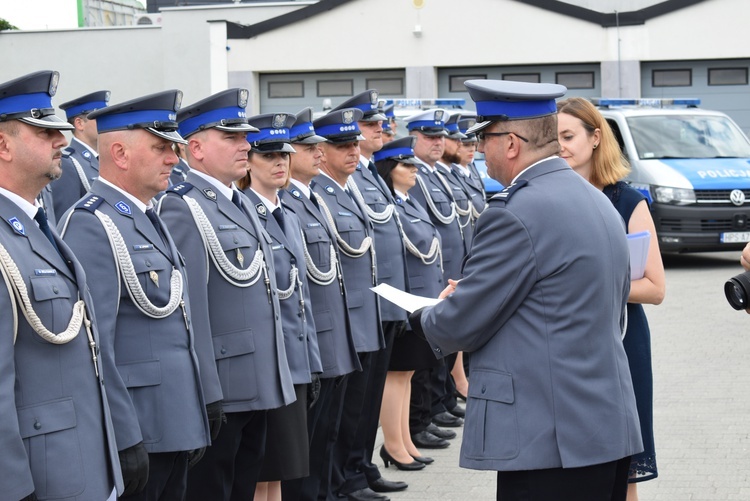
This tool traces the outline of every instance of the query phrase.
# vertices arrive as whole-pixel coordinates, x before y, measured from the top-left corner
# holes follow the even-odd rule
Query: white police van
[[[650,204],[661,252],[687,252],[741,250],[750,239],[750,142],[740,128],[724,113],[699,109],[700,100],[695,99],[601,99],[593,100],[612,128],[631,166],[632,170],[626,180],[646,196]]]

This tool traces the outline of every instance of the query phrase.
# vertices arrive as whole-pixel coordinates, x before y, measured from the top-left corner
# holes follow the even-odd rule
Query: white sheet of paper
[[[410,313],[423,307],[435,305],[441,301],[441,299],[423,297],[404,292],[385,283],[382,283],[370,289],[383,298],[391,302]]]
[[[628,234],[627,237],[630,253],[631,277],[630,275],[631,280],[635,280],[643,278],[649,249],[651,235],[649,231],[645,231],[633,234]]]

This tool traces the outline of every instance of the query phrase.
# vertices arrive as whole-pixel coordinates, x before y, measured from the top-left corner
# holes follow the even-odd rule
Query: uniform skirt
[[[259,478],[259,482],[270,481],[289,480],[309,476],[309,442],[307,428],[307,394],[308,384],[294,384],[297,400],[289,405],[267,411],[267,427],[266,450],[262,471]]]

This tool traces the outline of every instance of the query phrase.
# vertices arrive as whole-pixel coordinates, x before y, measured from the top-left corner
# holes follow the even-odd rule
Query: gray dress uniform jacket
[[[373,225],[373,237],[375,244],[377,264],[377,283],[386,283],[402,291],[408,290],[406,280],[405,251],[400,232],[394,215],[386,221],[380,222],[371,218]],[[374,177],[367,166],[360,163],[351,177],[358,187],[365,203],[376,213],[381,213],[394,203],[388,187],[380,177]],[[407,312],[389,301],[381,301],[380,306],[381,321],[407,321]]]
[[[332,378],[350,373],[361,368],[352,335],[346,299],[346,294],[339,264],[336,276],[329,285],[320,285],[308,279],[310,298],[317,336],[322,368],[321,378]],[[336,255],[336,259],[340,259],[336,243],[328,227],[328,223],[310,199],[292,186],[281,200],[288,212],[296,215],[299,221],[304,239],[302,243],[316,268],[323,273],[330,272],[332,264],[330,258],[332,245]]]
[[[73,136],[68,146],[63,151],[63,156],[61,161],[62,175],[59,179],[49,184],[52,192],[55,212],[59,219],[71,207],[77,203],[88,191],[92,183],[99,175],[99,160],[86,146]],[[82,182],[82,175],[86,180],[88,187]]]
[[[473,215],[471,197],[465,185],[460,182],[450,167],[438,162],[436,165],[436,169],[440,174],[450,188],[457,210],[466,215],[459,214],[457,218],[461,227],[461,232],[464,242],[464,255],[470,250],[473,233]]]
[[[578,175],[561,159],[552,157],[528,169],[510,186],[494,197],[478,221],[472,251],[465,264],[464,277],[454,293],[436,306],[420,310],[421,326],[438,357],[462,350],[471,352],[470,381],[460,465],[467,468],[500,471],[582,467],[616,460],[642,451],[638,419],[628,364],[621,340],[624,313],[630,285],[629,256],[622,219],[605,196]]]
[[[448,216],[451,211],[452,195],[434,173],[429,171],[426,166],[420,164],[418,175],[424,182],[427,192],[426,194],[418,182],[409,192],[409,196],[414,198],[430,215],[433,222],[441,235],[442,241],[442,251],[444,274],[444,279],[461,279],[461,265],[466,253],[465,244],[458,218],[454,218],[449,224],[440,223],[427,201],[429,197],[441,216]]]
[[[103,226],[93,211],[98,210],[111,218],[122,236],[139,283],[149,300],[157,307],[166,306],[170,297],[170,277],[173,269],[178,270],[187,282],[184,266],[166,228],[162,225],[165,242],[145,214],[119,191],[98,180],[92,185],[91,193],[64,216],[60,223],[63,239],[71,247],[86,271],[97,311],[103,348],[113,349],[118,374],[105,374],[105,379],[112,380],[119,377],[128,389],[130,400],[122,402],[110,400],[119,451],[142,441],[148,453],[185,451],[203,447],[211,443],[192,330],[188,328],[190,310],[186,283],[182,295],[183,305],[164,318],[152,318],[141,311],[130,297],[123,274],[118,271],[113,250]],[[135,407],[137,420],[126,410]]]
[[[97,377],[87,334],[83,325],[74,339],[64,344],[51,344],[35,332],[18,307],[14,310],[10,290],[0,280],[0,427],[0,495],[3,499],[18,500],[33,492],[41,499],[88,501],[92,499],[106,500],[116,485],[119,493],[123,487],[108,398],[118,399],[128,395],[122,383],[107,381],[106,393],[104,383],[106,368],[115,365],[109,353],[100,351]],[[55,238],[64,261],[37,226],[15,203],[0,194],[0,241],[19,270],[32,307],[47,330],[59,335],[68,327],[75,303],[81,298],[85,301],[88,317],[93,320],[94,312],[83,269],[63,241]],[[99,343],[95,321],[92,326],[94,340]],[[14,316],[17,320],[17,337],[14,344]],[[72,272],[66,262],[71,261]]]
[[[296,398],[285,350],[270,239],[262,230],[250,201],[244,195],[242,211],[223,195],[217,194],[207,180],[189,172],[187,182],[171,187],[160,201],[159,211],[188,265],[190,295],[193,302],[192,321],[195,332],[197,351],[201,365],[203,385],[208,401],[223,399],[223,410],[229,413],[272,409],[293,403]],[[195,200],[208,218],[226,258],[235,268],[248,269],[258,248],[263,252],[266,270],[257,282],[249,286],[253,279],[229,281],[210,256],[184,197]]]
[[[341,263],[347,294],[347,301],[356,350],[360,353],[377,351],[386,348],[380,321],[378,300],[374,292],[369,289],[375,285],[376,263],[371,252],[367,251],[360,257],[351,257],[346,254],[339,243]],[[335,225],[334,229],[343,241],[355,249],[360,247],[366,237],[372,236],[372,226],[365,212],[340,186],[325,175],[320,174],[314,178],[311,184],[312,190],[320,196],[331,215]]]
[[[244,192],[257,212],[259,221],[272,240],[271,246],[278,290],[287,290],[294,286],[292,294],[286,299],[280,299],[281,320],[287,357],[294,384],[306,384],[311,382],[311,374],[323,372],[311,304],[309,289],[307,285],[306,268],[302,247],[300,222],[292,212],[284,213],[284,231],[280,226],[261,200],[251,189],[247,188]],[[298,268],[298,284],[292,285],[290,274],[293,266]]]
[[[441,241],[440,235],[426,211],[411,198],[404,200],[398,198],[396,206],[405,235],[422,254],[428,253],[435,238]],[[422,259],[411,252],[407,252],[407,263],[409,290],[412,294],[425,297],[437,298],[445,287],[443,276],[442,261],[439,253],[430,264],[425,263]]]
[[[462,167],[458,166],[454,164],[451,166],[458,178],[462,180],[468,188],[472,202],[477,210],[480,214],[486,206],[486,192],[484,187],[484,183],[473,161],[468,164],[469,175],[465,175],[462,171]]]

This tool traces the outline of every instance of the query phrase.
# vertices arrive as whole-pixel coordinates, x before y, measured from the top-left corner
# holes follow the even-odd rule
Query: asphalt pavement
[[[671,256],[664,256],[668,290],[664,302],[658,306],[645,306],[651,329],[654,372],[654,411],[656,452],[659,478],[639,484],[640,501],[684,501],[750,500],[750,315],[731,309],[724,296],[723,285],[726,280],[743,271],[739,265],[739,251]],[[489,501],[495,499],[495,473],[467,470],[457,467],[462,431],[462,427],[448,449],[440,450],[422,450],[424,454],[435,458],[436,462],[417,472],[406,472],[384,467],[377,453],[383,438],[378,436],[375,461],[386,479],[407,481],[408,490],[389,494],[391,500],[453,501]]]

